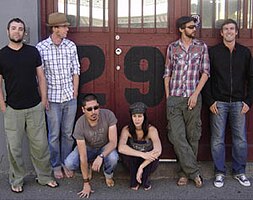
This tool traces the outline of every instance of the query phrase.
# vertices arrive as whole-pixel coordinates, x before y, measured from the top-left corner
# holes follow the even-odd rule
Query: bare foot
[[[113,187],[114,185],[114,180],[111,178],[106,178],[106,185],[109,187]]]
[[[15,186],[11,185],[11,191],[15,193],[22,193],[23,191],[23,187],[21,186]]]
[[[61,169],[59,170],[54,170],[54,177],[57,179],[62,179],[64,177]]]
[[[74,176],[74,172],[68,169],[66,166],[62,165],[64,172],[67,178],[72,178]]]
[[[131,187],[131,189],[137,191],[139,189],[140,185],[138,183],[137,186],[133,187]]]

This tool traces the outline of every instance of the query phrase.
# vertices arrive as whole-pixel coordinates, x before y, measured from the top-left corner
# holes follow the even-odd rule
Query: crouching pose
[[[100,109],[97,101],[97,97],[93,94],[87,94],[84,98],[82,104],[82,110],[84,114],[77,120],[74,131],[73,136],[77,142],[77,147],[69,154],[65,160],[64,165],[65,163],[64,170],[68,177],[73,176],[73,171],[79,168],[79,163],[80,165],[83,178],[83,189],[77,194],[81,197],[89,197],[92,190],[90,182],[91,174],[89,174],[89,162],[91,165],[91,170],[99,172],[102,165],[103,167],[106,183],[108,187],[114,187],[113,172],[117,164],[118,158],[118,154],[116,150],[117,142],[117,128],[116,126],[117,120],[114,114],[110,110],[106,109]]]
[[[161,153],[161,143],[158,134],[157,129],[153,126],[149,124],[146,114],[146,110],[147,108],[145,104],[141,102],[138,102],[131,105],[129,111],[130,111],[131,119],[130,123],[122,129],[118,147],[119,151],[122,155],[123,161],[128,167],[130,171],[130,188],[134,190],[138,190],[141,184],[144,188],[145,191],[151,189],[151,186],[149,178],[150,174],[155,171],[157,167],[159,162],[158,158]]]

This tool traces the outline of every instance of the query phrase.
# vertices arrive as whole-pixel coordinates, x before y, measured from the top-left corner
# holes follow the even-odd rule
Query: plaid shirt
[[[73,75],[80,75],[80,66],[78,58],[77,50],[76,46],[73,42],[69,40],[64,38],[60,45],[56,46],[53,42],[50,37],[40,42],[36,46],[40,53],[45,74],[47,81],[48,95],[48,99],[50,102],[61,103],[73,99],[74,88],[73,83]]]
[[[199,82],[202,73],[206,73],[209,77],[210,71],[210,66],[207,46],[204,42],[194,39],[191,45],[189,46],[188,51],[185,49],[180,39],[172,43],[168,46],[166,60],[164,77],[170,77],[169,88],[169,96],[175,96],[190,97],[195,90]]]

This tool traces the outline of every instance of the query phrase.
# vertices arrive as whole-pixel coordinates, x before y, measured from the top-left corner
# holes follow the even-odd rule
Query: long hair
[[[136,140],[137,139],[136,128],[133,122],[132,115],[131,113],[130,115],[131,119],[129,125],[128,124],[129,132],[134,140]],[[146,113],[143,113],[144,117],[144,120],[142,124],[142,129],[144,133],[143,138],[145,138],[148,134],[149,124]]]

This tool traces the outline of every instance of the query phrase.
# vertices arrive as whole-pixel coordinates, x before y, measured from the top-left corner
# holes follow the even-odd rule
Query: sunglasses
[[[94,109],[94,110],[98,110],[99,108],[98,104],[97,106],[91,107],[86,108],[87,111],[90,112]]]
[[[184,28],[192,29],[196,28],[196,25],[191,25]]]

